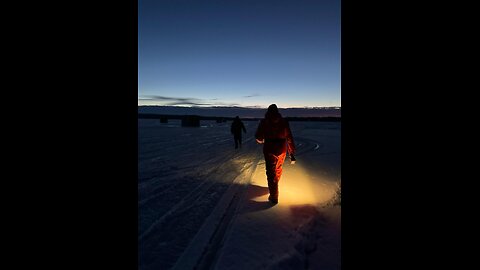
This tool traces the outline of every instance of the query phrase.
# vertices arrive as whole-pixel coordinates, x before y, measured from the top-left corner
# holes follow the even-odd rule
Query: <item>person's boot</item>
[[[272,194],[270,194],[268,198],[269,201],[274,204],[278,204],[278,196],[272,196]]]
[[[278,185],[272,182],[269,183],[269,188],[270,194],[268,198],[269,201],[275,204],[279,203],[278,202]]]

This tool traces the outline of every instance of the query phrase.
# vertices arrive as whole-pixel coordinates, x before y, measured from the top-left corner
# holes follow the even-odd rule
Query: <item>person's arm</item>
[[[286,125],[286,135],[287,145],[287,149],[290,155],[294,155],[296,150],[292,133],[290,128],[289,125],[288,121],[285,121]]]
[[[264,120],[261,120],[258,127],[257,128],[255,135],[255,136],[257,143],[262,144],[264,143]]]

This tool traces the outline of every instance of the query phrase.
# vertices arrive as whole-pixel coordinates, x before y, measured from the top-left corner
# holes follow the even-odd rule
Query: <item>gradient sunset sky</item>
[[[307,107],[340,106],[340,0],[231,0],[139,0],[138,20],[138,105],[216,106],[256,106],[265,107],[275,102],[279,107]]]

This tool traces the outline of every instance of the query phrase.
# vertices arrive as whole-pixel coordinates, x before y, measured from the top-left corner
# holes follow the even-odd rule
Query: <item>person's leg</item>
[[[236,136],[234,136],[235,148],[236,150],[238,147],[238,137]]]
[[[275,171],[273,183],[274,191],[274,199],[277,203],[278,201],[279,193],[279,189],[278,187],[279,183],[282,173],[282,168],[284,161],[286,157],[286,153],[280,154],[282,155],[277,156],[277,158],[275,166]]]
[[[266,173],[270,196],[269,195],[269,200],[276,203],[278,200],[279,191],[278,190],[278,183],[280,179],[282,172],[282,165],[285,159],[285,153],[278,156],[271,154],[264,154],[266,167]]]
[[[284,153],[277,157],[277,161],[275,171],[275,182],[277,182],[278,183],[280,179],[282,174],[282,170],[283,164],[285,160],[286,156],[286,153]]]

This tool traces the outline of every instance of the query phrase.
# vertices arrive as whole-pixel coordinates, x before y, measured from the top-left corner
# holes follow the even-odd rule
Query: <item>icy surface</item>
[[[280,192],[279,205],[272,205],[267,201],[268,191],[261,145],[256,144],[253,135],[258,123],[253,121],[244,121],[247,130],[242,148],[235,150],[229,122],[202,121],[200,128],[180,127],[180,121],[171,120],[165,125],[156,120],[138,119],[139,139],[139,181],[138,185],[139,199],[139,269],[340,269],[340,202],[338,197],[340,178],[340,123],[304,122],[290,122],[297,148],[297,163],[293,165],[285,162],[283,175],[279,185]]]

